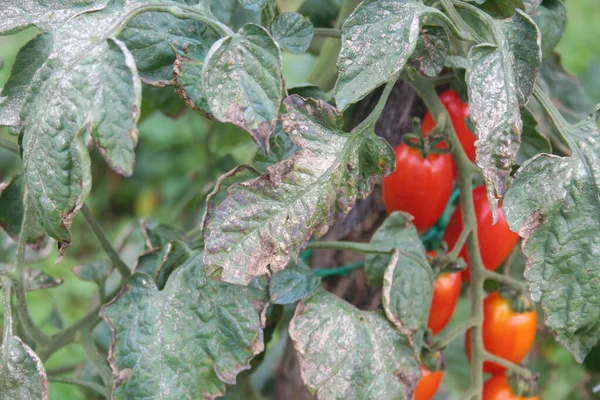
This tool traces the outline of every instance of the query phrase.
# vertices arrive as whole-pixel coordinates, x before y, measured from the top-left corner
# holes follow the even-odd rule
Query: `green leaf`
[[[202,73],[204,62],[208,49],[201,46],[193,46],[186,55],[177,55],[173,71],[173,80],[175,91],[184,101],[189,107],[207,116],[212,116],[202,86]]]
[[[36,72],[47,59],[52,49],[52,39],[50,34],[45,33],[37,36],[27,43],[18,53],[9,78],[0,92],[0,126],[19,126],[21,123],[19,116],[29,86]]]
[[[98,284],[104,283],[113,270],[112,263],[107,259],[102,259],[102,260],[89,264],[84,264],[76,266],[71,271],[80,279],[84,281],[90,282],[94,282]]]
[[[395,248],[410,252],[413,256],[417,258],[426,251],[413,224],[410,222],[412,218],[408,214],[400,212],[394,212],[386,218],[381,226],[376,230],[371,239],[370,244],[384,250],[391,250]],[[369,284],[375,286],[382,286],[384,275],[390,263],[391,256],[384,254],[368,254],[365,259],[365,270]]]
[[[344,1],[342,0],[305,0],[297,11],[299,13],[309,18],[313,25],[317,27],[332,27],[338,15]]]
[[[393,78],[401,71],[416,48],[423,18],[446,17],[438,10],[424,5],[418,0],[364,0],[345,21],[342,27],[342,47],[338,61],[339,76],[336,83],[334,96],[339,109],[344,110],[350,105],[359,101],[379,86]]]
[[[261,10],[262,8],[265,4],[267,0],[239,0],[239,3],[244,7],[250,10],[257,11]]]
[[[15,1],[4,2],[0,11],[0,34],[9,34],[17,32],[31,26],[36,26],[43,31],[63,24],[76,16],[90,11],[103,9],[109,0],[82,0],[78,1],[66,0],[48,0],[44,1],[34,0],[19,0]]]
[[[305,18],[301,14],[293,12],[287,12],[276,17],[271,26],[271,32],[273,37],[282,49],[297,54],[302,53],[308,50],[314,34],[314,26]]]
[[[25,181],[22,175],[16,175],[9,181],[0,183],[0,227],[5,230],[8,235],[17,240],[20,233],[22,220],[24,215],[23,202],[23,198],[25,191]],[[41,249],[45,244],[45,233],[36,218],[28,229],[28,236],[26,241],[30,246],[36,250]]]
[[[332,99],[333,101],[331,94],[325,92],[319,87],[315,85],[308,83],[300,83],[298,84],[287,86],[288,94],[296,94],[302,97],[307,98],[312,98],[316,100],[322,100],[334,105]]]
[[[529,159],[540,153],[545,153],[552,154],[552,148],[548,139],[540,134],[537,129],[537,123],[532,114],[524,108],[521,111],[523,123],[523,131],[521,137],[521,142],[517,156],[517,164],[522,165]]]
[[[412,399],[415,386],[420,377],[420,361],[409,345],[407,339],[395,329],[391,323],[379,312],[360,311],[350,304],[323,290],[318,290],[309,300],[298,304],[294,317],[290,323],[289,333],[298,356],[302,378],[305,384],[320,399]]]
[[[531,159],[521,167],[504,199],[503,210],[510,228],[524,238],[523,249],[527,263],[525,274],[533,301],[540,302],[545,312],[545,323],[554,333],[557,340],[581,362],[600,337],[600,328],[597,311],[600,307],[600,283],[597,278],[600,273],[600,220],[598,212],[600,205],[599,195],[600,169],[600,135],[595,118],[591,117],[575,125],[566,127],[573,157],[561,157],[542,154]]]
[[[422,246],[417,251],[403,243],[402,249],[394,249],[389,265],[385,272],[383,280],[382,301],[385,314],[398,330],[407,336],[411,341],[416,332],[426,327],[433,293],[434,274],[425,256],[425,250]]]
[[[289,158],[268,168],[266,173],[251,181],[232,185],[228,190],[228,197],[216,208],[214,216],[208,223],[212,234],[206,239],[205,262],[210,273],[223,268],[222,279],[228,282],[246,284],[254,277],[284,269],[290,257],[295,257],[314,232],[318,236],[324,234],[337,217],[346,214],[354,203],[357,197],[364,198],[370,191],[374,182],[390,172],[395,164],[393,152],[385,140],[376,137],[370,129],[349,134],[342,132],[342,116],[336,109],[324,102],[292,95],[284,101],[287,113],[282,116],[283,128],[293,142],[301,148]]]
[[[257,25],[247,24],[238,33],[219,40],[210,49],[203,67],[202,80],[203,91],[212,114],[221,122],[230,122],[249,132],[255,141],[264,151],[268,153],[268,139],[275,126],[282,97],[283,83],[281,74],[282,60],[279,48],[265,29]]]
[[[487,0],[479,7],[487,13],[497,18],[508,18],[512,17],[515,13],[517,9],[521,10],[525,10],[525,8],[523,0]]]
[[[159,289],[163,289],[169,277],[177,267],[181,265],[194,254],[185,242],[174,240],[166,243],[161,247],[149,250],[145,252],[139,257],[135,272],[142,272],[151,277],[154,281]]]
[[[269,282],[269,292],[271,300],[274,304],[280,304],[282,305],[291,304],[309,297],[320,287],[321,279],[314,275],[312,270],[303,260],[299,260],[287,266],[285,270],[274,273]]]
[[[211,0],[211,5],[210,5],[212,13],[222,22],[235,30],[239,30],[244,25],[248,23],[259,23],[259,12],[249,10],[243,7],[238,0]]]
[[[425,75],[431,77],[435,77],[440,74],[444,66],[449,50],[449,40],[444,28],[437,26],[424,26],[421,30],[418,38],[417,45],[410,59],[411,64],[416,64],[416,67]]]
[[[542,50],[544,59],[547,56],[552,54],[552,50],[556,47],[562,36],[566,25],[566,10],[564,5],[561,0],[546,0],[538,7],[535,10],[531,15],[533,19],[539,28],[541,35]]]
[[[147,85],[143,85],[142,91],[143,101],[142,109],[146,112],[146,110],[150,109],[149,116],[153,110],[158,110],[163,114],[173,119],[175,119],[183,115],[186,111],[186,106],[184,102],[175,91],[172,86],[160,87],[156,87]]]
[[[150,277],[142,273],[133,274],[125,289],[116,300],[102,309],[101,313],[114,331],[110,360],[116,375],[128,379],[115,389],[115,399],[146,398],[158,398],[168,393],[169,398],[190,399],[211,398],[225,394],[225,383],[234,385],[237,373],[250,368],[250,360],[264,349],[262,330],[263,326],[260,315],[267,302],[253,297],[252,288],[240,287],[207,278],[202,261],[202,254],[198,253],[192,257],[173,274],[161,292]]]
[[[533,90],[533,86],[539,70],[541,62],[540,35],[535,23],[522,10],[517,10],[515,16],[509,19],[495,22],[493,28],[498,42],[494,45],[484,43],[472,47],[469,53],[469,64],[466,77],[469,93],[469,104],[470,116],[475,126],[477,138],[476,144],[477,150],[476,162],[481,167],[486,183],[491,209],[496,220],[497,197],[502,197],[507,190],[512,168],[516,161],[522,127],[520,108],[526,104]]]
[[[266,173],[268,168],[284,160],[289,158],[300,149],[288,136],[283,130],[282,123],[278,121],[276,128],[270,139],[270,152],[266,155],[261,152],[257,152],[254,158],[254,168],[262,174]]]
[[[40,359],[31,348],[24,343],[16,336],[12,336],[4,339],[0,348],[2,356],[0,364],[0,391],[2,399],[23,399],[32,400],[37,399],[48,400],[48,381],[44,367]]]
[[[523,0],[523,2],[525,6],[525,11],[529,14],[531,15],[541,4],[544,0]]]

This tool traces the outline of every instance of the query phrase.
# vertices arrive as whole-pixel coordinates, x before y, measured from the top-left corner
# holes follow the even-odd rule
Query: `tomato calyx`
[[[441,351],[435,351],[426,346],[421,352],[421,361],[424,367],[428,370],[432,372],[445,371],[446,367],[446,361]]]
[[[429,154],[449,154],[451,149],[447,141],[447,137],[444,132],[445,128],[446,127],[437,125],[432,132],[427,135],[423,134],[420,127],[421,121],[417,118],[413,118],[413,133],[408,133],[402,136],[403,143],[410,147],[419,151],[423,159],[427,158]]]
[[[518,289],[505,285],[503,285],[499,290],[500,295],[507,300],[511,309],[516,313],[524,313],[533,311],[535,308],[534,306],[525,293],[524,293]]]
[[[524,377],[518,374],[510,372],[506,373],[507,378],[507,382],[515,395],[526,398],[530,397],[534,397],[538,396],[538,392],[537,381],[540,374],[533,374],[529,377]]]
[[[438,277],[442,274],[447,273],[453,273],[460,272],[466,269],[467,265],[465,261],[461,258],[452,259],[447,252],[447,246],[445,242],[442,242],[439,250],[433,255],[432,252],[428,252],[427,259],[436,277]]]

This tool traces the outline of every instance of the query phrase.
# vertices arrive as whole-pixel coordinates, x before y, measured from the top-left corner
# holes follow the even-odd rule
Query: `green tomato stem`
[[[320,37],[335,38],[340,39],[341,37],[341,31],[340,29],[332,28],[315,28],[314,31],[314,37]]]
[[[19,149],[18,145],[4,138],[0,138],[0,148],[3,148],[14,153],[19,154]]]
[[[510,286],[524,293],[528,292],[527,291],[527,286],[525,283],[515,279],[507,275],[502,274],[494,271],[484,270],[484,277],[487,279],[493,280]]]
[[[445,330],[438,335],[435,339],[431,346],[433,350],[443,350],[455,339],[466,332],[469,328],[470,329],[475,326],[477,322],[474,318],[469,318],[461,323],[459,326],[457,326],[450,330]]]
[[[348,251],[353,251],[368,254],[386,254],[391,255],[393,250],[378,249],[374,248],[371,244],[367,243],[354,242],[336,241],[316,241],[314,242],[309,242],[306,247],[307,250],[329,249],[333,250]]]

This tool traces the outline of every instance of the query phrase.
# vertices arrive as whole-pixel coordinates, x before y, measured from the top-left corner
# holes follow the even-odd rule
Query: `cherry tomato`
[[[473,197],[474,205],[477,221],[477,233],[480,249],[481,258],[486,269],[493,270],[497,268],[511,252],[518,240],[518,235],[510,230],[502,212],[501,205],[497,207],[498,220],[496,224],[492,226],[492,214],[488,202],[484,185],[473,190]],[[462,219],[462,211],[458,206],[451,218],[443,237],[451,250],[455,244],[463,230]],[[464,259],[467,264],[467,268],[462,272],[462,279],[466,281],[470,280],[469,262],[465,245],[460,252],[460,256]]]
[[[397,211],[404,211],[410,213],[414,218],[413,222],[418,231],[425,231],[436,223],[443,212],[453,189],[454,165],[449,154],[442,155],[431,154],[424,160],[418,150],[411,148],[402,142],[395,150],[396,160],[396,172],[384,178],[382,188],[385,208],[388,214]]]
[[[433,398],[438,389],[443,377],[444,371],[439,371],[433,372],[428,370],[425,366],[421,367],[422,372],[422,376],[417,385],[415,391],[414,396],[414,400],[429,400]]]
[[[504,298],[497,292],[492,292],[484,299],[483,340],[485,349],[490,353],[503,358],[514,363],[520,363],[532,347],[536,335],[537,315],[536,310],[519,313],[512,310],[508,300]],[[485,361],[483,371],[487,373],[502,373],[506,368],[495,363]],[[465,337],[465,347],[468,358],[470,359],[471,349],[471,333],[469,330]]]
[[[508,383],[505,375],[503,374],[493,376],[485,382],[483,389],[482,396],[482,400],[539,400],[539,396],[525,397],[514,394],[513,390]]]
[[[459,95],[456,91],[450,89],[440,93],[439,98],[449,113],[453,127],[465,152],[471,161],[475,161],[476,150],[475,143],[475,136],[467,127],[465,121],[469,114],[468,105],[462,102]],[[426,135],[432,131],[435,125],[435,122],[431,113],[427,112],[422,122],[421,128],[424,135]]]
[[[451,318],[460,294],[461,282],[461,276],[459,272],[454,273],[445,273],[440,275],[435,281],[431,306],[429,317],[427,325],[434,335],[440,332],[447,324]],[[428,255],[435,256],[436,252],[428,252]]]

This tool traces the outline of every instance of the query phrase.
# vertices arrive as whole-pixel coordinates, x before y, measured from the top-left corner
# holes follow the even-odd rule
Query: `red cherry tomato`
[[[422,376],[417,385],[414,395],[414,400],[429,400],[433,398],[438,389],[443,377],[444,371],[439,371],[433,372],[428,370],[426,367],[422,366],[421,368],[422,372]]]
[[[477,221],[477,235],[480,247],[480,252],[483,263],[486,269],[493,270],[497,268],[511,252],[518,240],[518,235],[510,230],[502,212],[501,205],[497,207],[498,220],[496,224],[492,226],[492,214],[488,202],[484,185],[473,190],[473,197],[474,205]],[[451,250],[455,244],[463,230],[462,219],[462,211],[458,206],[451,218],[443,237]],[[466,281],[470,281],[469,262],[465,245],[460,252],[460,256],[464,259],[467,264],[467,268],[462,272],[462,279]]]
[[[382,188],[385,208],[388,214],[397,211],[404,211],[410,213],[414,218],[413,222],[418,231],[425,231],[436,223],[443,212],[453,189],[454,165],[450,155],[431,154],[424,160],[418,150],[411,148],[402,142],[395,150],[396,160],[396,169],[394,173],[384,178]]]
[[[483,340],[485,349],[490,353],[503,358],[514,363],[520,363],[532,347],[536,335],[537,315],[536,310],[519,313],[512,310],[508,301],[497,292],[492,292],[484,299]],[[483,371],[487,373],[502,373],[506,368],[495,363],[485,361]],[[469,330],[465,337],[465,348],[469,361],[471,356],[471,334]]]
[[[434,335],[440,332],[447,324],[451,318],[460,294],[461,282],[461,276],[459,272],[454,273],[445,273],[440,275],[435,281],[431,306],[429,317],[427,325]],[[436,252],[428,252],[428,255],[435,256]]]
[[[482,400],[539,400],[539,396],[526,397],[515,395],[507,380],[506,376],[503,374],[493,376],[485,382],[483,389],[482,396]]]
[[[453,127],[465,152],[471,161],[475,161],[476,150],[475,143],[475,136],[467,127],[465,121],[469,114],[468,105],[462,102],[459,95],[456,91],[450,89],[440,93],[439,98],[449,113]],[[435,122],[431,113],[427,112],[422,122],[421,130],[425,136],[432,131],[435,125]]]

